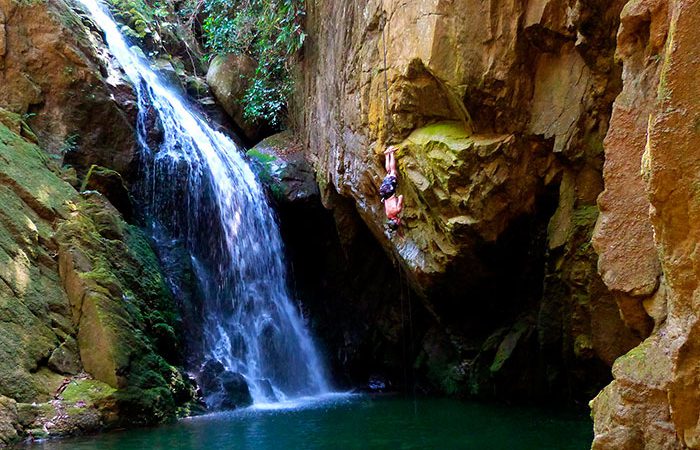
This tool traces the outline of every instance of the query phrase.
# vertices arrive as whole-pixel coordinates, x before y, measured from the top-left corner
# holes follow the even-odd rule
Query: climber
[[[394,153],[399,149],[394,146],[389,146],[385,152],[385,167],[387,174],[382,182],[379,191],[381,200],[384,204],[387,218],[387,225],[391,231],[396,231],[401,223],[399,215],[403,208],[403,195],[396,196],[396,189],[398,184],[395,157]]]

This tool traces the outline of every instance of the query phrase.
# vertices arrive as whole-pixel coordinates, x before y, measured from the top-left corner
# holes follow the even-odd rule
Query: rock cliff
[[[141,231],[123,221],[114,207],[96,191],[88,191],[82,195],[60,178],[55,165],[43,151],[21,136],[21,117],[0,109],[0,154],[3,164],[0,174],[3,208],[0,224],[0,298],[3,310],[3,322],[0,332],[2,359],[0,366],[0,393],[4,396],[3,411],[11,415],[17,410],[17,425],[0,437],[6,444],[21,436],[37,437],[81,433],[132,423],[151,423],[173,417],[177,407],[193,397],[189,382],[172,364],[178,364],[174,305],[152,250]]]
[[[379,245],[393,258],[422,302],[421,314],[432,318],[418,341],[415,364],[435,389],[450,393],[531,397],[546,392],[564,392],[583,401],[607,381],[609,365],[650,333],[649,321],[619,316],[618,305],[625,303],[597,272],[597,255],[589,243],[598,212],[596,200],[603,188],[603,141],[607,133],[614,99],[621,91],[621,69],[615,62],[616,36],[624,1],[534,1],[519,3],[492,1],[331,2],[319,0],[309,3],[307,22],[309,38],[303,55],[296,124],[315,169],[324,200],[340,197],[351,204]],[[382,151],[390,144],[398,144],[399,190],[406,202],[402,233],[392,236],[384,227],[384,214],[377,190],[384,174]],[[517,369],[521,383],[511,381]]]
[[[591,403],[595,421],[595,448],[698,448],[697,325],[696,203],[699,91],[693,78],[697,71],[699,8],[697,2],[665,0],[588,2],[547,0],[522,2],[483,1],[335,2],[316,0],[308,6],[309,39],[304,55],[296,121],[328,207],[337,206],[339,196],[349,203],[379,243],[403,271],[433,322],[424,330],[414,367],[423,367],[432,383],[447,392],[464,393],[463,384],[470,383],[472,395],[487,386],[492,393],[505,389],[498,379],[504,376],[512,382],[509,394],[542,392],[526,384],[546,378],[546,389],[594,392],[595,383],[606,380],[611,365],[614,379]],[[391,235],[383,228],[383,212],[376,195],[383,173],[381,151],[389,144],[399,144],[400,188],[406,200],[403,234]],[[515,363],[528,383],[518,384],[508,374],[508,365]],[[525,348],[531,359],[521,358]]]

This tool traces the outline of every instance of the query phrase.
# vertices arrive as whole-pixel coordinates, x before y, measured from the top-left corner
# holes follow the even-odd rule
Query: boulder
[[[82,368],[80,360],[79,352],[76,340],[69,336],[63,343],[52,352],[47,364],[50,369],[58,373],[70,375],[74,375],[81,371]]]
[[[214,360],[207,360],[200,370],[199,379],[200,387],[207,406],[209,410],[226,409],[233,409],[248,406],[253,403],[247,382],[241,373],[232,372],[226,369],[221,362]]]
[[[248,56],[241,54],[217,55],[211,62],[206,76],[206,80],[215,98],[245,135],[247,141],[256,142],[260,139],[260,130],[258,126],[244,117],[243,113],[242,100],[257,67],[257,62]]]
[[[301,146],[291,131],[285,131],[266,138],[245,153],[252,160],[258,170],[258,177],[270,190],[273,196],[278,202],[306,204],[310,204],[319,200],[319,192],[313,169],[306,159]]]
[[[398,254],[416,283],[427,296],[440,275],[452,270],[461,271],[455,267],[461,256],[472,254],[480,242],[495,242],[514,218],[534,211],[538,191],[542,188],[542,179],[553,166],[553,158],[535,145],[518,141],[514,135],[474,135],[461,122],[440,122],[414,130],[402,144],[396,155],[400,174],[399,193],[404,195],[406,207],[403,217],[404,235],[402,239],[393,241]],[[377,196],[376,187],[381,179],[377,174],[374,179],[364,178],[356,188]],[[368,205],[376,219],[375,225],[369,227],[376,231],[384,213],[381,204],[375,201]],[[472,260],[465,263],[478,265],[477,261]],[[461,281],[469,284],[468,278],[462,277]],[[462,284],[450,288],[460,290]]]
[[[18,430],[20,427],[17,409],[17,405],[15,401],[9,398],[0,395],[0,446],[9,446],[19,441],[20,437]]]
[[[246,406],[252,404],[252,398],[246,381],[242,374],[226,371],[220,375],[220,379],[224,394],[224,398],[221,404],[221,409],[233,409]]]

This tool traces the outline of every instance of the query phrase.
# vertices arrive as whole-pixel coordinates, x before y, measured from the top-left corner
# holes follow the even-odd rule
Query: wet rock
[[[233,409],[246,406],[252,404],[252,398],[245,378],[241,374],[226,370],[221,362],[214,360],[209,360],[202,366],[199,377],[200,387],[206,402],[209,409]]]
[[[221,362],[214,360],[208,360],[203,366],[200,371],[199,380],[203,392],[211,392],[216,391],[217,387],[219,387],[219,377],[225,370],[225,368]]]
[[[226,409],[234,409],[252,404],[252,398],[246,381],[242,374],[226,371],[220,375],[220,379],[224,394],[224,398],[221,404],[221,408]]]
[[[279,401],[269,380],[267,379],[260,379],[256,381],[258,385],[262,390],[262,393],[269,402],[275,402]]]
[[[200,100],[210,95],[210,88],[205,79],[201,77],[193,76],[187,76],[185,79],[185,85],[187,93],[192,97],[196,99]]]
[[[367,384],[367,389],[371,392],[385,392],[390,389],[391,385],[390,381],[384,376],[376,374],[369,377]]]
[[[397,380],[397,389],[404,387],[403,367],[406,362],[402,357],[400,342],[409,343],[409,326],[402,326],[410,298],[402,299],[405,288],[392,262],[377,243],[359,216],[351,201],[331,191],[332,197],[326,199],[327,204],[333,205],[331,210],[324,209],[319,197],[314,201],[312,196],[305,202],[280,202],[277,210],[289,268],[294,280],[293,293],[295,298],[303,299],[302,308],[325,360],[334,383],[340,389],[364,388],[370,375],[380,367],[389,379]],[[418,336],[422,331],[426,317],[415,315],[411,325]],[[412,303],[417,308],[415,296]]]

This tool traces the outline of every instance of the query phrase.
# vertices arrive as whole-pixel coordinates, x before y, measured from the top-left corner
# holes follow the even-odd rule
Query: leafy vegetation
[[[280,127],[286,113],[287,101],[292,90],[292,80],[290,72],[291,59],[303,44],[305,37],[303,26],[304,9],[303,0],[205,0],[204,5],[205,19],[203,25],[203,31],[207,48],[214,53],[232,53],[249,55],[259,63],[243,99],[244,117],[251,121],[263,120],[276,127]]]

